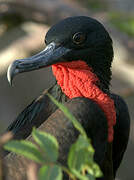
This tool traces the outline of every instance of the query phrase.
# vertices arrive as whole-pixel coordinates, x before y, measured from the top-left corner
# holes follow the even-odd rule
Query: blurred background
[[[44,40],[45,34],[50,26],[60,20],[68,16],[85,15],[93,17],[99,20],[106,27],[113,39],[113,42],[115,54],[112,70],[113,72],[113,76],[111,84],[111,91],[120,95],[124,98],[128,105],[131,118],[131,130],[128,148],[122,163],[118,172],[117,180],[134,180],[133,162],[134,160],[134,1],[132,0],[80,0],[22,0],[24,1],[16,0],[0,0],[0,132],[3,132],[6,128],[16,117],[34,98],[38,97],[41,92],[52,84],[53,78],[51,71],[49,68],[23,74],[21,74],[15,78],[13,87],[10,86],[7,80],[6,73],[9,64],[14,60],[32,55],[44,48]]]

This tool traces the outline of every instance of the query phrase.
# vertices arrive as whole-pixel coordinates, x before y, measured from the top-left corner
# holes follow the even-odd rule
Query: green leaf
[[[37,146],[32,143],[32,142],[24,140],[19,141],[15,140],[11,140],[13,141],[10,141],[4,145],[4,149],[6,149],[7,150],[23,156],[38,163],[44,163],[44,161],[43,157],[37,147]]]
[[[86,174],[85,176],[87,177],[87,175],[91,177],[88,179],[90,179],[94,180],[95,178],[93,177],[101,177],[102,175],[101,170],[100,170],[98,165],[94,162],[94,150],[91,144],[90,139],[86,138],[81,135],[80,134],[76,142],[71,146],[68,157],[68,164],[69,168],[72,173],[77,172],[78,174],[78,171],[81,175]],[[86,173],[87,171],[88,173],[88,174]],[[76,175],[75,173],[74,175]]]
[[[85,175],[87,176],[89,180],[96,180],[96,179],[93,175],[89,174]]]
[[[54,103],[55,104],[58,106],[68,119],[72,122],[74,126],[83,136],[87,137],[86,133],[83,127],[82,126],[76,119],[68,109],[68,108],[63,105],[59,102],[52,96],[48,93],[47,94],[48,96]]]
[[[93,160],[94,150],[91,145],[89,140],[86,138],[80,135],[79,136],[76,142],[76,143],[71,146],[68,157],[68,165],[70,169],[75,169],[79,171],[83,171],[82,170],[85,166],[86,165],[89,163],[93,163]]]
[[[78,171],[74,169],[71,170],[72,172],[75,176],[76,177],[80,180],[92,180],[90,179],[85,175],[83,175]]]
[[[39,173],[39,180],[62,180],[62,172],[61,167],[60,167],[56,165],[53,165],[49,166],[44,166],[40,168]]]
[[[58,143],[55,137],[45,132],[39,131],[35,129],[33,129],[32,134],[32,135],[34,139],[39,145],[42,150],[43,150],[44,154],[44,155],[46,162],[56,162],[56,161],[58,157],[58,147],[59,149]]]
[[[103,176],[103,172],[102,174],[100,167],[95,163],[93,165],[94,175],[96,178],[101,177]]]

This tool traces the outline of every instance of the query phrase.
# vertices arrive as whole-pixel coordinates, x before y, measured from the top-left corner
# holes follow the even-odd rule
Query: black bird
[[[59,101],[66,104],[72,104],[72,108],[71,110],[78,120],[83,119],[88,123],[84,127],[88,135],[92,140],[93,145],[95,149],[95,160],[98,162],[102,169],[104,174],[104,179],[110,180],[106,174],[109,173],[104,167],[104,162],[109,151],[112,151],[113,170],[114,178],[122,159],[127,146],[129,136],[130,124],[130,120],[127,106],[123,99],[119,96],[110,92],[109,85],[110,87],[111,73],[111,65],[113,58],[113,52],[112,41],[108,33],[103,26],[103,25],[93,18],[82,16],[75,17],[70,17],[63,20],[50,28],[45,37],[46,48],[41,52],[29,58],[14,61],[8,68],[8,79],[11,84],[16,74],[39,69],[45,67],[52,65],[53,72],[57,81],[50,89],[46,90]],[[51,114],[55,112],[57,108],[47,96],[45,91],[40,97],[36,99],[27,107],[24,110],[8,128],[8,131],[12,131],[14,134],[16,139],[25,138],[29,135],[33,126],[37,127],[48,118]]]

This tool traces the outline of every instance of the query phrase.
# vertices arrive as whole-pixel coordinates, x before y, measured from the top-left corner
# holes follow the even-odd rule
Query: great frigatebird
[[[91,139],[96,152],[95,155],[95,159],[100,165],[103,171],[105,178],[106,171],[102,162],[104,161],[107,154],[108,149],[112,149],[113,170],[114,176],[120,164],[127,146],[130,126],[130,120],[127,106],[123,99],[119,96],[110,92],[109,85],[110,87],[111,73],[111,65],[113,58],[113,52],[112,41],[108,33],[103,26],[103,25],[96,20],[89,17],[82,16],[70,17],[63,20],[51,27],[47,33],[45,38],[46,48],[39,53],[29,58],[16,60],[8,67],[8,79],[11,84],[15,74],[36,70],[42,68],[52,65],[53,74],[56,78],[56,83],[47,91],[59,101],[66,104],[72,104],[75,108],[74,112],[72,106],[72,112],[77,119],[84,119],[87,124],[84,128]],[[27,107],[24,110],[8,128],[8,130],[13,132],[16,139],[27,137],[30,133],[33,125],[37,127],[48,118],[51,114],[55,112],[57,108],[44,92],[40,97],[36,99]]]

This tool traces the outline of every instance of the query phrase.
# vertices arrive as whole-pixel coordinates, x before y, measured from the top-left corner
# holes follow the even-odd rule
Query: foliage
[[[112,13],[109,13],[109,18],[112,24],[114,24],[117,28],[123,32],[127,33],[129,35],[134,37],[134,17],[131,16],[126,14],[114,12],[110,12]]]
[[[71,146],[68,156],[68,158],[67,163],[68,167],[63,166],[57,162],[58,156],[59,145],[55,137],[45,132],[39,131],[34,128],[32,132],[32,136],[34,140],[36,143],[36,145],[29,141],[23,140],[19,141],[15,140],[10,141],[3,146],[6,150],[14,152],[38,163],[41,165],[38,175],[39,180],[45,180],[43,179],[52,180],[62,180],[63,176],[62,171],[64,171],[69,175],[70,179],[76,180],[76,178],[82,180],[95,180],[96,177],[100,177],[102,176],[102,172],[100,170],[99,166],[95,163],[93,159],[94,155],[94,150],[91,144],[90,140],[87,136],[85,131],[81,125],[75,118],[68,110],[67,108],[60,103],[55,100],[50,94],[48,94],[49,98],[59,107],[73,124],[76,129],[81,133],[75,143]]]
[[[106,0],[82,0],[84,1],[78,0],[79,2],[80,3],[86,7],[87,8],[89,8],[94,11],[105,10],[107,9],[108,4]]]

